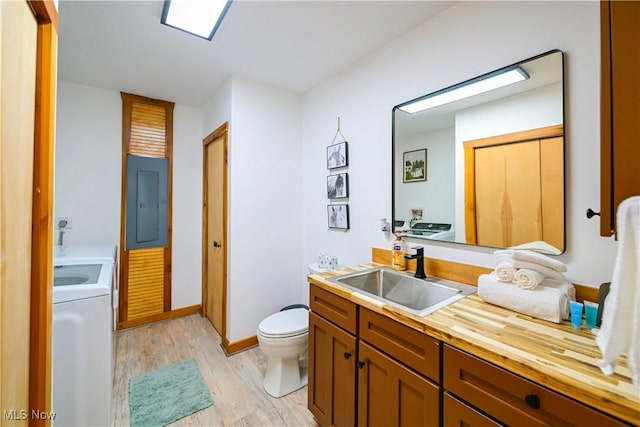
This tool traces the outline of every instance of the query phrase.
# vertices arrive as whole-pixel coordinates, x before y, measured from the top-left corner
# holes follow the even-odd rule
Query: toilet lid
[[[282,311],[271,315],[260,322],[258,329],[260,333],[266,336],[277,337],[286,337],[300,334],[308,331],[308,310],[301,308],[296,308]]]

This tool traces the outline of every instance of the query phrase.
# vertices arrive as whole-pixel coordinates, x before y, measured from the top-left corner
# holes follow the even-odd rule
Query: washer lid
[[[261,333],[271,336],[289,336],[299,334],[308,330],[308,310],[301,308],[296,308],[282,311],[271,315],[261,321],[258,328]]]

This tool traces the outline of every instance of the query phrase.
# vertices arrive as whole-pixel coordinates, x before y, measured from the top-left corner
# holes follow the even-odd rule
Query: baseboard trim
[[[196,305],[185,307],[158,314],[143,317],[117,323],[117,330],[125,329],[166,320],[185,316],[201,312],[202,305]]]
[[[226,356],[230,356],[258,345],[258,339],[256,335],[250,336],[234,342],[230,342],[227,337],[224,337],[221,346],[226,355]]]
[[[467,264],[439,259],[425,257],[424,264],[426,274],[429,275],[476,286],[478,277],[482,274],[490,273],[494,269],[475,265]],[[598,288],[581,284],[573,283],[576,290],[576,300],[580,302],[584,300],[598,302]],[[372,262],[385,265],[390,265],[391,261],[391,250],[373,247],[372,250]],[[411,271],[415,271],[416,260],[408,260],[407,265],[407,270]]]

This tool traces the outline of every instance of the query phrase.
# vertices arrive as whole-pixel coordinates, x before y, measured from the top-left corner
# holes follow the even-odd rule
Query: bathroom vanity
[[[594,425],[603,426],[636,425],[640,422],[640,393],[632,386],[625,360],[621,360],[613,377],[604,376],[596,364],[600,354],[593,335],[586,329],[576,330],[567,322],[557,325],[485,303],[476,295],[468,296],[424,317],[420,317],[394,306],[383,303],[330,281],[331,277],[374,268],[379,264],[367,264],[310,276],[309,361],[309,408],[321,425],[429,425],[433,426],[476,425]]]

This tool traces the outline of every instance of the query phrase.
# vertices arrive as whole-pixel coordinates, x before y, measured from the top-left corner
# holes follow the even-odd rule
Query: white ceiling
[[[279,87],[304,92],[361,59],[368,54],[414,28],[451,5],[451,1],[303,1],[235,0],[211,42],[159,24],[164,1],[77,1],[61,0],[59,8],[60,21],[59,36],[59,76],[61,80],[152,97],[191,106],[200,107],[209,99],[219,85],[231,75],[243,76]]]

